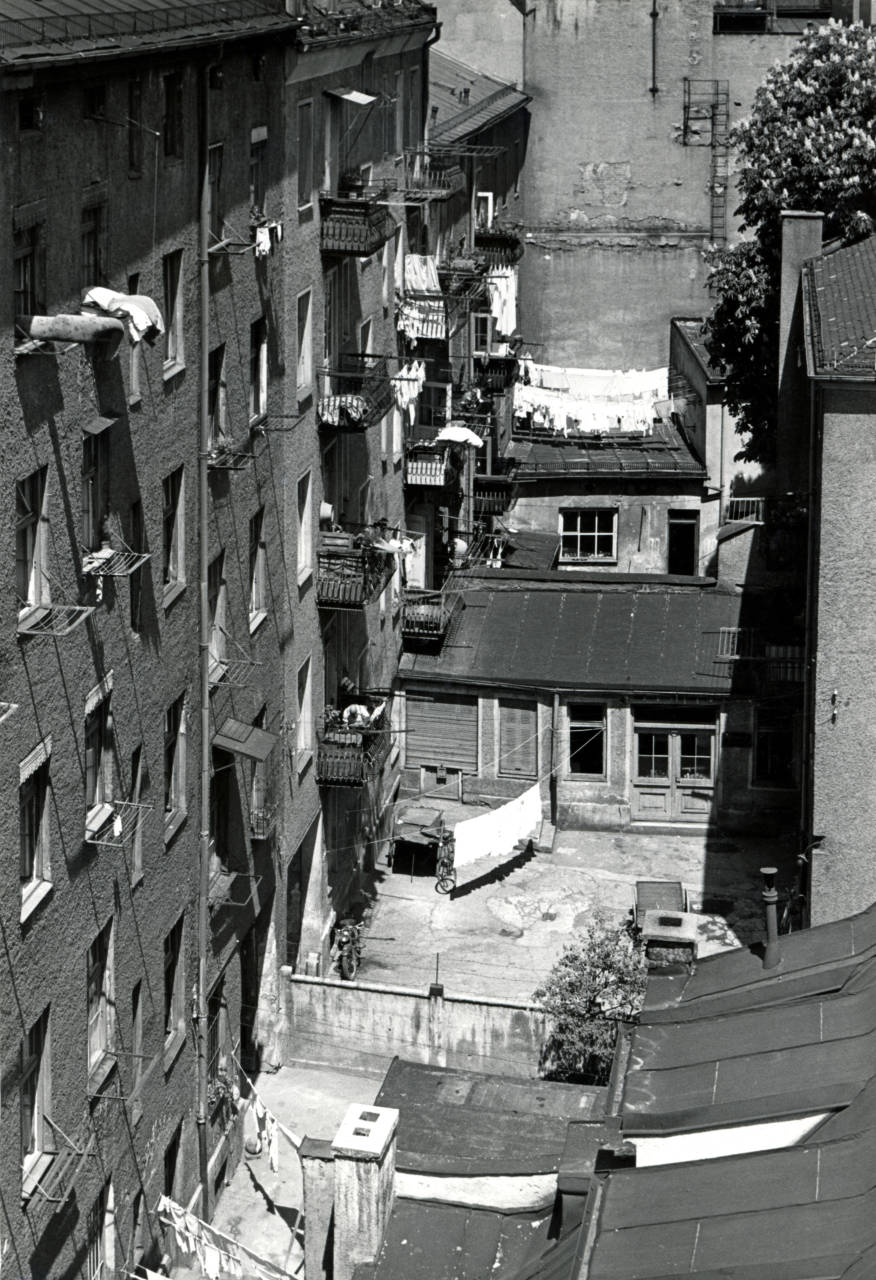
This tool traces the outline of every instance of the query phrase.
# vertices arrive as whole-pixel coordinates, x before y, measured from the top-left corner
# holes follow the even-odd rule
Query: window
[[[393,151],[398,155],[404,150],[405,142],[404,132],[406,124],[405,107],[405,87],[403,73],[396,70],[395,75],[394,108],[394,116],[395,130]]]
[[[715,734],[709,730],[697,731],[691,730],[678,733],[679,747],[679,778],[687,780],[711,781],[712,776],[712,746]]]
[[[492,192],[478,191],[475,198],[475,226],[478,231],[488,230],[492,227],[494,215],[494,196]]]
[[[44,279],[42,249],[42,228],[39,223],[16,229],[14,235],[14,316],[40,314],[44,313]]]
[[[90,551],[98,550],[108,538],[107,522],[108,516],[109,458],[109,439],[106,432],[83,436],[81,505],[82,511],[82,523],[81,540],[83,548]]]
[[[489,313],[473,313],[472,318],[472,355],[488,354],[492,348],[491,338],[492,334],[493,318]]]
[[[568,709],[569,735],[569,774],[605,776],[605,736],[604,709],[601,705],[569,704]]]
[[[251,216],[257,217],[264,216],[265,206],[265,165],[267,146],[267,128],[259,125],[251,130],[249,174],[249,199]]]
[[[768,708],[756,708],[755,715],[753,785],[763,787],[786,788],[796,786],[795,765],[795,740],[793,718],[788,708],[779,706]]]
[[[538,731],[536,703],[502,698],[499,702],[499,751],[498,774],[533,778],[537,776]]]
[[[670,510],[668,514],[667,568],[668,574],[696,575],[698,567],[698,543],[699,515],[698,511],[678,510]]]
[[[224,574],[224,564],[225,554],[223,550],[208,565],[208,603],[210,622],[210,635],[209,656],[210,682],[215,683],[222,679],[225,669],[226,639],[227,586]]]
[[[140,380],[142,343],[132,341],[129,345],[129,375],[128,404],[133,405],[138,404],[142,398]],[[134,273],[128,276],[127,285],[127,292],[129,296],[139,294],[140,282],[140,273]]]
[[[639,730],[636,735],[637,743],[637,777],[641,779],[668,779],[670,775],[669,762],[669,733],[664,731],[649,731]]]
[[[164,153],[166,157],[179,158],[183,156],[183,88],[182,73],[176,72],[163,76],[164,104],[164,114],[162,132],[164,143]]]
[[[250,629],[254,630],[265,617],[267,609],[266,584],[266,550],[264,540],[264,508],[262,508],[249,520],[249,568],[250,584],[249,617]]]
[[[108,1230],[111,1217],[109,1212],[108,1197],[111,1192],[109,1183],[100,1192],[88,1214],[87,1227],[87,1252],[85,1266],[83,1273],[85,1280],[105,1280],[110,1274],[110,1266],[107,1246],[112,1244]]]
[[[184,467],[180,467],[163,479],[163,578],[165,602],[173,588],[181,588],[185,583]]]
[[[41,94],[34,92],[27,92],[20,95],[18,101],[18,126],[20,131],[24,132],[40,130],[43,124],[44,114]]]
[[[127,141],[128,151],[128,166],[130,174],[141,174],[143,166],[142,90],[142,82],[137,77],[128,81]]]
[[[165,832],[186,813],[186,733],[185,698],[183,694],[166,710],[164,732],[164,752]]]
[[[312,336],[311,313],[311,290],[306,290],[297,298],[297,385],[299,393],[310,390],[312,382]]]
[[[404,147],[414,147],[418,143],[420,106],[419,69],[414,67],[409,69],[407,89],[405,99],[404,128],[405,132]]]
[[[145,568],[141,565],[129,575],[129,617],[131,630],[135,634],[139,634],[142,628],[143,599],[145,576]],[[130,518],[131,546],[139,552],[145,545],[145,532],[142,503],[139,499],[131,505]]]
[[[213,144],[208,147],[208,170],[210,205],[210,226],[211,246],[222,242],[225,238],[224,227],[224,215],[222,185],[222,173],[224,148],[222,144]]]
[[[47,1166],[56,1150],[54,1133],[50,1125],[52,1102],[49,1008],[47,1007],[31,1028],[21,1044],[21,1073],[20,1096],[22,1188],[23,1195],[31,1194],[40,1175]]]
[[[145,804],[145,797],[149,789],[149,780],[146,768],[142,743],[131,752],[130,775],[130,802],[135,805]],[[142,815],[138,810],[133,831],[130,873],[131,884],[136,885],[143,877],[142,852],[143,841]]]
[[[297,494],[298,516],[297,559],[298,581],[299,585],[311,574],[313,565],[312,496],[311,473],[309,472],[299,479]]]
[[[616,560],[616,529],[617,513],[615,509],[593,509],[560,512],[561,521],[560,562],[597,560]]]
[[[185,1011],[184,1007],[185,989],[184,959],[183,954],[184,916],[183,914],[164,938],[164,1008],[165,1046],[169,1047],[180,1038],[185,1037]]]
[[[334,374],[338,368],[340,351],[342,343],[341,318],[341,270],[336,267],[330,269],[325,275],[324,303],[323,350],[324,365],[330,374]]]
[[[207,1069],[208,1081],[212,1084],[216,1082],[220,1073],[225,1067],[225,1058],[224,1054],[227,1013],[223,975],[208,995],[207,1010]]]
[[[227,448],[229,443],[228,430],[227,389],[225,361],[225,343],[209,352],[209,388],[208,405],[210,438],[209,443],[209,452],[214,455],[220,453]]]
[[[131,999],[131,1052],[132,1062],[131,1071],[135,1090],[139,1083],[143,1073],[143,1015],[142,981],[138,981],[132,986]]]
[[[250,423],[258,422],[267,412],[267,324],[265,318],[261,317],[250,326],[249,386],[248,408]]]
[[[110,705],[110,694],[98,686],[101,698],[93,706],[89,705],[95,695],[93,691],[86,703],[86,713],[84,729],[86,829],[86,839],[97,834],[112,816],[113,777],[112,728]]]
[[[16,483],[16,590],[20,611],[50,603],[49,580],[47,571],[48,551],[48,523],[46,513],[46,486],[47,468],[42,468]]]
[[[297,113],[298,133],[298,204],[301,209],[312,204],[313,170],[313,105],[310,100],[298,103]]]
[[[178,1159],[181,1138],[182,1122],[180,1122],[173,1134],[165,1149],[163,1164],[163,1175],[164,1181],[163,1188],[164,1194],[173,1199],[176,1191],[176,1179]]]
[[[402,458],[404,444],[403,435],[403,427],[404,423],[403,412],[397,405],[394,405],[392,411],[392,453],[394,462],[398,461]]]
[[[184,347],[182,271],[183,250],[175,250],[163,257],[164,317],[166,326],[164,364],[166,374],[174,372],[185,364]]]
[[[89,1073],[100,1067],[106,1055],[114,1048],[114,1007],[112,925],[111,920],[98,935],[87,951],[87,1023],[88,1069]]]
[[[298,716],[296,742],[299,772],[304,768],[312,753],[313,726],[312,709],[311,661],[308,657],[298,670],[297,683]]]
[[[397,104],[396,99],[389,91],[389,78],[385,75],[382,79],[382,87],[381,100],[383,119],[383,152],[385,157],[394,154],[396,146],[396,116]]]
[[[102,83],[93,83],[84,87],[83,96],[83,113],[86,119],[101,120],[106,117],[106,85]]]
[[[20,880],[23,918],[28,914],[27,909],[37,898],[42,899],[41,891],[50,881],[49,834],[49,770],[48,747],[44,742],[20,765],[19,814]]]
[[[257,838],[264,838],[268,833],[270,814],[273,802],[273,795],[269,793],[269,781],[267,760],[254,760],[252,768],[250,799],[250,820],[252,835]],[[265,729],[267,721],[267,709],[263,706],[252,722],[256,728]]]
[[[104,204],[94,204],[81,209],[81,270],[80,279],[83,293],[97,285],[104,284],[106,280],[105,245],[106,211]]]

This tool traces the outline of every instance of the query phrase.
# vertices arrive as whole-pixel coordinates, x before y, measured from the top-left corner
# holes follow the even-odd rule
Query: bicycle
[[[455,865],[455,843],[451,832],[442,829],[439,838],[439,843],[436,862],[436,891],[443,894],[450,894],[456,886],[457,880]]]

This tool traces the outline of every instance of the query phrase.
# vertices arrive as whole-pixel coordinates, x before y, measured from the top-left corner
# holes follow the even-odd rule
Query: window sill
[[[185,1033],[181,1030],[177,1030],[169,1037],[165,1041],[163,1052],[163,1069],[165,1074],[169,1073],[179,1056],[185,1043]]]
[[[37,1189],[37,1184],[43,1181],[55,1157],[54,1153],[48,1152],[39,1152],[26,1156],[22,1166],[22,1183],[21,1198],[23,1202],[27,1202]]]
[[[566,557],[560,556],[558,562],[561,567],[566,566],[573,567],[598,565],[601,566],[616,566],[618,562],[616,557]]]
[[[299,414],[305,412],[310,406],[312,401],[313,395],[312,385],[305,385],[296,387],[296,397]]]
[[[307,566],[307,567],[299,569],[297,577],[297,584],[300,589],[313,577],[313,570],[312,566]]]
[[[185,371],[186,366],[184,361],[175,360],[166,362],[163,367],[163,380],[166,382],[171,380],[181,373]]]
[[[249,630],[251,635],[256,633],[266,620],[268,615],[267,610],[259,610],[249,615]]]
[[[115,812],[111,803],[103,802],[91,807],[86,814],[84,839],[86,843],[92,842],[115,820]]]
[[[248,428],[251,434],[259,434],[264,431],[267,420],[267,410],[265,409],[260,411],[249,420]]]
[[[313,752],[311,748],[301,749],[297,752],[296,769],[299,780],[310,766],[313,760]]]
[[[53,889],[52,881],[45,880],[38,880],[29,883],[22,891],[22,896],[20,914],[20,920],[22,924],[29,918],[50,895]]]
[[[99,1062],[89,1070],[87,1081],[87,1094],[94,1095],[100,1093],[117,1067],[118,1061],[114,1055],[104,1051]]]
[[[175,810],[165,815],[164,832],[164,842],[166,847],[173,841],[179,831],[186,821],[187,815],[184,810]]]
[[[183,580],[179,580],[165,585],[163,591],[162,602],[163,608],[167,611],[181,595],[185,592],[187,583]]]

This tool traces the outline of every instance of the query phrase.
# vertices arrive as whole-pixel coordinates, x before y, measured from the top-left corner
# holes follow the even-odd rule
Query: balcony
[[[746,497],[744,498],[732,498],[728,500],[724,516],[724,522],[741,522],[764,523],[766,498],[762,497]]]
[[[465,175],[458,165],[437,160],[422,152],[407,152],[404,157],[402,173],[397,180],[397,191],[409,202],[425,202],[431,200],[446,200],[455,194],[464,192],[466,187]]]
[[[445,447],[419,444],[408,448],[405,464],[405,484],[443,488],[450,477],[451,470],[449,452]]]
[[[318,555],[317,590],[317,603],[319,607],[335,609],[360,609],[373,602],[389,584],[397,567],[395,551],[370,529],[356,534],[344,531],[324,531],[320,533]]]
[[[450,620],[452,610],[444,593],[426,591],[414,588],[407,588],[404,593],[402,608],[401,629],[404,640],[425,641],[440,641],[446,633]]]
[[[342,710],[326,707],[322,729],[317,732],[316,781],[320,786],[361,787],[379,774],[391,748],[390,701],[369,695],[357,695],[361,699]]]
[[[524,244],[516,233],[507,230],[490,229],[475,231],[475,249],[478,256],[484,257],[488,269],[511,267],[520,261],[524,252]]]
[[[514,356],[489,354],[489,355],[474,357],[472,380],[475,386],[486,392],[493,394],[501,394],[514,384],[518,370],[518,361]]]
[[[393,407],[393,395],[385,357],[342,357],[339,370],[322,371],[319,375],[320,393],[317,406],[317,417],[320,426],[333,428],[341,431],[362,432],[377,424]]]
[[[387,192],[386,187],[364,187],[356,191],[348,191],[335,196],[327,194],[320,194],[320,245],[322,253],[366,257],[375,253],[394,235],[395,222],[386,204]]]
[[[501,516],[509,509],[514,496],[514,485],[509,478],[495,475],[481,476],[476,475],[474,489],[474,512],[476,517]]]

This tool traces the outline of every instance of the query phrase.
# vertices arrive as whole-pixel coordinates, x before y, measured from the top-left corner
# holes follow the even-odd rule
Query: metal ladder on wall
[[[726,242],[727,198],[729,179],[729,81],[713,80],[710,182],[710,237],[713,242]]]

